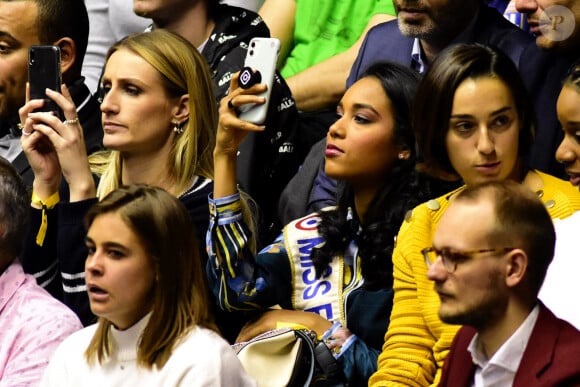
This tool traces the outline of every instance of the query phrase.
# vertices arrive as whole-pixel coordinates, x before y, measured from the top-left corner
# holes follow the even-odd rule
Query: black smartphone
[[[44,104],[42,108],[37,109],[37,111],[43,111],[54,112],[58,117],[63,118],[62,112],[58,105],[52,100],[48,98],[45,92],[46,88],[59,92],[61,92],[61,66],[60,49],[58,46],[46,45],[35,45],[30,47],[29,51],[28,68],[28,74],[30,95],[30,99],[44,99]]]

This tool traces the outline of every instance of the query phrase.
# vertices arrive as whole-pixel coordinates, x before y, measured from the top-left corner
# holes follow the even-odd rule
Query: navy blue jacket
[[[397,20],[393,20],[376,26],[369,30],[356,58],[347,81],[347,87],[353,84],[371,64],[380,61],[390,61],[411,67],[411,54],[414,42],[414,38],[402,34],[399,29]],[[453,41],[452,44],[465,43],[478,43],[496,47],[508,55],[516,65],[519,65],[523,51],[530,46],[535,46],[533,38],[508,21],[496,10],[482,5],[479,12],[470,36],[465,36],[460,40]]]

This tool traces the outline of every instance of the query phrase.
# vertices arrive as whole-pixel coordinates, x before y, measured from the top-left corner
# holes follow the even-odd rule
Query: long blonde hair
[[[169,96],[178,97],[185,94],[189,94],[189,119],[182,125],[183,133],[177,136],[172,146],[168,167],[176,181],[176,193],[183,193],[188,189],[195,175],[213,179],[213,153],[218,116],[215,102],[213,81],[206,61],[188,41],[178,35],[162,29],[157,29],[150,32],[140,33],[128,36],[111,47],[107,55],[107,61],[113,53],[121,49],[126,49],[140,56],[158,71],[161,76],[165,90]],[[90,155],[91,171],[101,176],[96,195],[101,198],[121,185],[122,157],[120,152],[112,150]]]
[[[117,214],[130,229],[134,232],[149,254],[150,262],[156,273],[151,310],[151,315],[138,343],[137,354],[137,364],[150,369],[155,365],[158,369],[162,368],[170,357],[173,349],[194,326],[201,326],[217,331],[210,308],[210,302],[199,250],[190,216],[182,203],[177,199],[162,189],[143,185],[128,185],[113,191],[90,209],[86,217],[86,224],[88,229],[98,216],[112,213]],[[112,322],[101,317],[96,331],[84,354],[89,364],[103,363],[115,349],[111,346],[110,333]]]

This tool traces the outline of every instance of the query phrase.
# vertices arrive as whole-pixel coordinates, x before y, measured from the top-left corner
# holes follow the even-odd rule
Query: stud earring
[[[183,127],[180,125],[178,121],[172,121],[172,123],[174,126],[173,131],[178,134],[182,134],[184,131]]]

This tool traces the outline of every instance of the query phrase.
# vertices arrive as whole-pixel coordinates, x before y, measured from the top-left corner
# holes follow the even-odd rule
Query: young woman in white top
[[[162,189],[141,185],[123,186],[112,192],[90,209],[85,219],[88,229],[86,240],[88,254],[85,264],[85,274],[91,309],[99,318],[98,322],[68,337],[57,349],[44,375],[41,386],[254,386],[255,382],[245,373],[235,354],[225,340],[219,336],[212,320],[200,257],[191,220],[183,204],[176,198]]]

